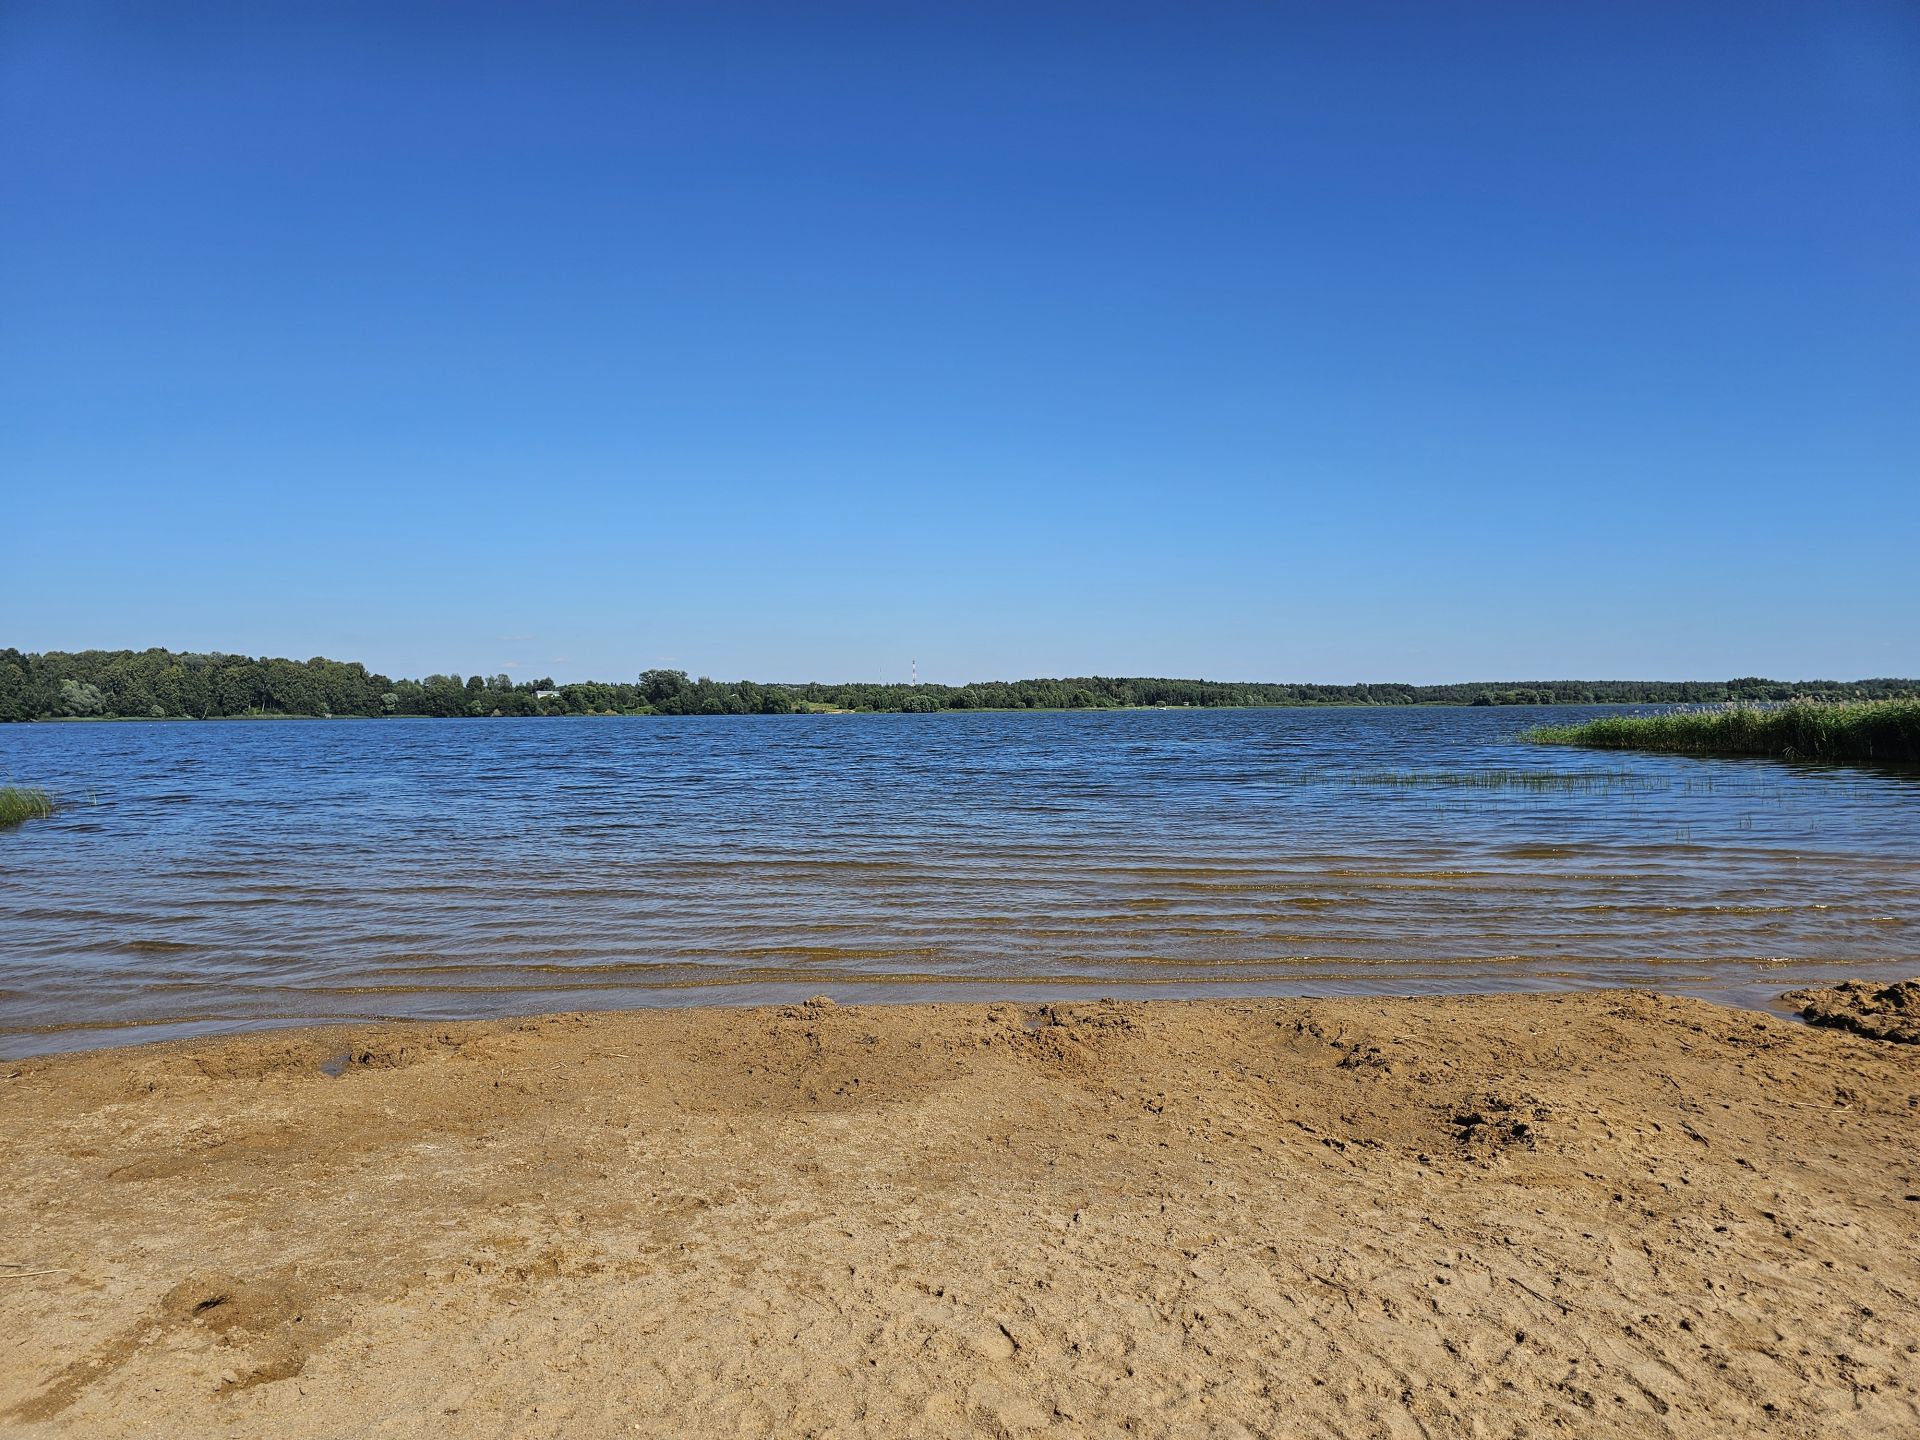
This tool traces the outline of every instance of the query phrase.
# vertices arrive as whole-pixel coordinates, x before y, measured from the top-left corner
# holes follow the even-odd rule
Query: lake
[[[1644,985],[1758,1005],[1793,985],[1844,976],[1899,978],[1920,970],[1920,774],[1569,750],[1517,743],[1519,728],[1598,713],[1589,707],[1229,710],[479,721],[254,721],[0,726],[0,782],[42,785],[65,803],[56,817],[0,834],[0,1054],[12,1055],[274,1024],[393,1017],[459,1018],[630,1005],[783,1002],[823,992],[843,1001],[1440,992]]]

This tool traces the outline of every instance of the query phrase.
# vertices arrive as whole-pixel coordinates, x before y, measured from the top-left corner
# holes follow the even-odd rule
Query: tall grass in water
[[[10,828],[28,819],[49,817],[54,811],[54,803],[46,793],[37,789],[16,787],[0,787],[0,829]]]
[[[1539,743],[1574,745],[1591,748],[1703,754],[1762,755],[1793,759],[1835,761],[1920,762],[1920,699],[1852,702],[1795,701],[1776,706],[1732,705],[1635,716],[1609,716],[1577,724],[1537,727],[1521,737]]]

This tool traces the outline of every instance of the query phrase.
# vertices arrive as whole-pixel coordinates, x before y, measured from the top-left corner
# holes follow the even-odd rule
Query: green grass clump
[[[1757,755],[1816,761],[1920,762],[1920,700],[1896,699],[1858,702],[1794,701],[1775,706],[1737,704],[1635,716],[1610,716],[1576,724],[1534,728],[1520,737],[1538,743],[1573,745],[1590,748],[1702,754]]]
[[[9,828],[30,819],[45,818],[53,814],[55,807],[50,797],[42,790],[19,787],[0,787],[0,829]]]

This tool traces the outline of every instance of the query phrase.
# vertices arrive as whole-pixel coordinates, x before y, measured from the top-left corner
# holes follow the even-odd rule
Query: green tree
[[[60,684],[60,700],[62,713],[73,718],[103,714],[106,708],[106,701],[101,691],[93,684],[66,678]]]

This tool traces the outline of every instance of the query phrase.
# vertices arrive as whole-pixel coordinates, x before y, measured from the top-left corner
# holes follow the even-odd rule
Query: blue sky
[[[978,678],[1089,672],[1312,680],[1920,674],[1920,11],[1908,4],[1534,4],[216,5],[0,3],[0,514],[0,641],[29,649],[146,646],[361,658],[381,669],[617,678],[662,662],[725,678]]]

